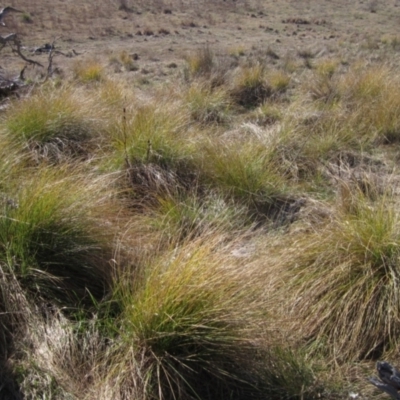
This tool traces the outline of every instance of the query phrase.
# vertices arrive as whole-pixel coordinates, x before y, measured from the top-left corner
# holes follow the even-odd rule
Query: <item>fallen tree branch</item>
[[[12,33],[4,37],[0,36],[0,44],[2,44],[2,47],[0,47],[0,51],[6,45],[7,45],[8,42],[13,41],[16,39],[16,33]]]
[[[43,83],[47,81],[50,76],[52,75],[53,71],[52,67],[53,59],[53,58],[55,54],[54,50],[55,48],[55,43],[58,38],[55,38],[51,44],[48,57],[48,64],[46,76],[43,82]]]
[[[41,67],[43,67],[43,65],[33,60],[29,59],[22,54],[21,49],[21,43],[19,39],[18,38],[16,33],[12,33],[5,36],[0,36],[0,46],[1,44],[0,50],[1,50],[8,44],[13,52],[18,54],[23,60],[31,64],[37,65]]]
[[[400,386],[400,373],[397,369],[387,362],[383,361],[384,362],[377,362],[377,369],[379,377],[372,377],[368,378],[368,381],[375,386],[380,390],[390,395],[394,400],[400,400],[400,392],[399,394]]]
[[[8,79],[0,76],[0,98],[7,97],[13,93],[18,96],[17,90],[27,85],[26,84],[24,73],[28,65],[38,66],[42,68],[46,68],[46,73],[43,80],[36,83],[43,84],[51,77],[54,72],[53,65],[53,59],[55,55],[62,55],[69,58],[69,55],[55,49],[55,42],[60,38],[55,38],[51,44],[46,44],[44,50],[48,52],[48,59],[47,68],[42,64],[25,56],[22,52],[21,43],[16,33],[12,33],[5,36],[0,36],[0,52],[5,46],[9,45],[13,53],[17,54],[20,58],[26,62],[26,64],[18,76],[12,79]]]

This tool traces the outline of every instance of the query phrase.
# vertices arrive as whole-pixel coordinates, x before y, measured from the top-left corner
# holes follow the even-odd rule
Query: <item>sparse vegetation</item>
[[[25,13],[22,14],[21,18],[23,22],[28,23],[32,23],[33,21],[33,20],[30,14],[25,12]]]
[[[124,67],[126,71],[135,71],[139,70],[139,68],[137,64],[136,64],[133,56],[128,54],[126,51],[123,51],[120,55],[120,60]]]

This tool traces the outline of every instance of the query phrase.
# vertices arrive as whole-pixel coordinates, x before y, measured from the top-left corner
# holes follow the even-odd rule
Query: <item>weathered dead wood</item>
[[[53,69],[52,65],[53,61],[53,58],[55,54],[54,50],[55,48],[55,43],[57,39],[56,37],[51,44],[50,46],[48,58],[48,63],[47,72],[44,80],[43,83],[46,82],[53,73]]]
[[[64,53],[55,49],[55,42],[60,38],[55,38],[51,44],[47,43],[43,46],[34,50],[33,53],[36,54],[39,50],[42,52],[48,52],[48,60],[47,67],[40,63],[25,56],[22,52],[22,47],[21,42],[16,33],[11,33],[5,36],[0,36],[0,51],[6,46],[10,47],[12,52],[16,54],[27,63],[17,77],[11,79],[0,75],[0,99],[9,97],[12,93],[18,95],[18,89],[27,86],[24,75],[25,71],[28,65],[38,66],[46,70],[43,80],[35,83],[39,84],[43,84],[52,76],[55,70],[53,67],[53,59],[55,55],[61,55],[67,57],[77,56],[82,53],[78,53],[74,50],[68,53]]]
[[[400,386],[400,373],[397,369],[387,362],[383,361],[384,362],[377,362],[377,370],[379,377],[372,377],[368,378],[368,381],[375,386],[380,390],[390,395],[394,400],[400,400],[400,392],[399,394]]]
[[[36,61],[28,58],[24,56],[24,55],[21,51],[21,42],[18,37],[16,33],[11,33],[11,34],[4,36],[0,36],[0,46],[1,44],[0,50],[6,46],[8,44],[10,47],[13,53],[15,53],[26,62],[30,64],[37,65],[43,68],[43,65]]]
[[[4,37],[0,36],[0,44],[2,44],[2,47],[0,47],[0,50],[9,42],[14,40],[16,37],[16,33],[12,33]]]
[[[21,43],[16,33],[12,33],[5,36],[0,36],[0,50],[6,46],[10,46],[11,50],[27,63],[21,71],[18,77],[13,79],[9,79],[0,76],[0,98],[8,97],[10,95],[17,92],[22,87],[26,85],[24,75],[26,69],[28,64],[38,66],[42,68],[46,68],[42,64],[25,56],[21,50]],[[52,43],[47,45],[46,48],[48,52],[48,62],[44,79],[40,84],[45,83],[53,73],[53,58],[56,54],[58,55],[69,56],[55,49],[55,43],[58,38],[55,38]]]

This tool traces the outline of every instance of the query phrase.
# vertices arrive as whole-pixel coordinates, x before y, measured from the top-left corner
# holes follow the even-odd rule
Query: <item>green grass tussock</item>
[[[304,399],[310,400],[328,398],[332,399],[336,397],[335,389],[324,382],[319,381],[313,367],[310,362],[306,360],[305,353],[301,350],[294,350],[289,347],[272,347],[268,350],[264,366],[264,387],[263,391],[264,395],[271,399],[299,400]]]
[[[120,321],[121,343],[114,363],[120,367],[113,369],[114,379],[131,380],[130,364],[132,355],[131,348],[138,363],[142,360],[145,369],[140,372],[146,379],[141,379],[142,391],[149,397],[166,398],[259,398],[255,385],[257,374],[252,367],[252,361],[256,353],[259,328],[265,317],[260,297],[254,294],[260,289],[251,273],[232,259],[226,258],[216,251],[221,239],[211,236],[205,242],[195,241],[163,256],[145,268],[142,281],[139,286],[132,285],[129,280],[121,280],[117,295],[124,311]]]
[[[186,66],[184,70],[184,76],[186,81],[196,80],[201,81],[203,84],[207,84],[210,88],[214,88],[222,86],[228,83],[231,74],[231,70],[235,67],[235,62],[233,62],[225,55],[217,55],[215,51],[209,46],[205,46],[190,54],[185,57],[186,61]]]
[[[216,230],[222,230],[226,232],[237,232],[251,224],[246,217],[247,211],[245,207],[241,207],[225,200],[221,195],[212,192],[206,196],[199,196],[194,193],[179,196],[159,198],[157,206],[153,211],[150,211],[149,224],[157,231],[161,231],[170,243],[178,240],[186,241],[195,239],[195,238]]]
[[[97,61],[93,59],[86,62],[77,62],[74,66],[73,70],[75,79],[79,82],[84,84],[97,83],[103,81],[105,78],[104,67]]]
[[[100,300],[108,284],[107,277],[111,274],[106,263],[106,252],[110,251],[107,242],[110,238],[109,234],[101,229],[96,220],[104,209],[108,194],[97,192],[96,184],[88,182],[84,177],[63,175],[56,171],[43,170],[38,172],[34,178],[21,183],[11,199],[4,207],[0,225],[0,258],[3,265],[20,279],[23,286],[44,298],[56,300],[61,304],[67,306],[82,304],[86,301],[91,303],[91,296]]]
[[[321,111],[298,104],[290,109],[290,113],[297,108],[299,114],[289,115],[283,118],[283,127],[277,148],[277,158],[284,170],[302,185],[306,187],[313,185],[314,181],[319,176],[324,176],[325,184],[320,186],[320,190],[329,185],[328,180],[327,167],[332,163],[336,163],[343,153],[371,149],[371,144],[367,141],[358,137],[352,126],[345,126],[341,124],[343,117],[343,111],[339,109]]]
[[[296,190],[296,185],[290,183],[286,176],[280,173],[280,168],[278,164],[274,144],[268,146],[257,140],[250,140],[246,142],[222,141],[213,140],[208,142],[204,147],[203,174],[205,182],[226,195],[236,200],[239,204],[246,205],[256,214],[270,216],[274,215]]]
[[[265,65],[257,64],[253,66],[242,67],[235,77],[234,85],[231,91],[231,96],[234,103],[247,108],[255,107],[261,104],[273,95],[273,90],[268,82]],[[276,88],[279,89],[280,85],[278,82]]]
[[[343,81],[344,92],[343,96],[354,111],[349,118],[350,123],[357,127],[361,135],[368,135],[371,141],[389,143],[397,142],[399,139],[400,117],[399,109],[400,105],[399,100],[399,79],[392,69],[384,66],[366,68],[349,72],[352,75]]]
[[[352,138],[359,141],[359,148],[364,144],[391,143],[398,141],[399,121],[399,104],[398,77],[392,69],[384,65],[370,66],[363,64],[358,64],[340,75],[334,72],[330,73],[323,64],[305,85],[306,92],[316,101],[322,103],[324,112],[329,112],[331,116],[328,120],[329,127],[335,126],[342,130],[350,132]],[[317,129],[327,130],[324,125]]]
[[[303,335],[311,341],[321,341],[326,352],[339,361],[380,357],[396,350],[398,346],[400,309],[398,299],[398,286],[400,243],[399,219],[396,207],[388,196],[372,202],[361,193],[351,200],[351,207],[338,212],[335,219],[321,230],[297,238],[286,249],[289,258],[296,253],[296,261],[288,265],[289,290],[293,293],[293,312],[301,318],[299,329],[303,330]]]
[[[186,59],[188,71],[191,76],[196,77],[202,76],[209,77],[215,64],[215,55],[210,47],[204,47],[195,53],[187,56]]]
[[[38,159],[48,159],[56,162],[66,156],[81,156],[85,155],[94,148],[94,139],[100,144],[101,140],[101,133],[99,113],[96,113],[96,108],[89,98],[78,91],[70,88],[58,89],[45,88],[22,101],[16,102],[5,116],[5,123],[6,133],[10,140],[30,149]]]
[[[182,138],[182,134],[188,123],[187,114],[175,109],[173,104],[169,106],[156,101],[155,102],[139,107],[135,110],[133,115],[121,115],[122,120],[116,128],[111,131],[111,137],[121,161],[127,156],[130,163],[140,162],[144,163],[149,162],[171,164],[180,158],[181,150],[185,148]]]
[[[28,163],[28,158],[21,148],[3,132],[0,132],[0,172],[1,176],[0,181],[0,204],[6,200],[7,200],[7,192],[11,182],[14,182],[21,175],[21,168],[24,168]]]
[[[131,117],[127,116],[127,111],[122,117],[122,121],[110,131],[112,147],[116,150],[105,162],[110,170],[125,170],[128,180],[123,184],[125,190],[129,192],[128,196],[132,199],[139,208],[146,208],[157,203],[159,197],[173,196],[182,194],[195,188],[197,183],[197,172],[193,160],[193,144],[188,133],[189,123],[188,112],[176,109],[176,104],[165,106],[159,100],[136,109]]]
[[[267,74],[267,78],[272,90],[275,94],[278,94],[286,92],[290,85],[291,77],[289,74],[281,70],[270,70]]]
[[[229,118],[230,100],[227,91],[221,88],[211,89],[203,84],[192,84],[188,90],[183,100],[185,105],[187,104],[191,117],[193,120],[205,125],[214,123],[219,124],[226,122]]]

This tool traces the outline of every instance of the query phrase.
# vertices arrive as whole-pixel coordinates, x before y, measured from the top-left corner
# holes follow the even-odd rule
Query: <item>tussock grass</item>
[[[255,65],[246,67],[242,67],[240,71],[236,75],[231,94],[233,101],[237,104],[249,108],[254,107],[259,105],[272,96],[273,91],[267,80],[266,71],[265,67],[261,64],[257,64]]]
[[[357,68],[344,77],[341,88],[342,94],[346,102],[351,108],[352,112],[348,119],[350,124],[357,127],[359,134],[368,137],[369,141],[393,143],[398,141],[399,137],[399,89],[398,78],[391,69],[385,66],[377,66],[379,67],[361,68]]]
[[[268,352],[268,362],[266,362],[264,376],[265,383],[264,395],[271,399],[281,400],[282,399],[292,400],[299,399],[306,399],[310,400],[324,398],[335,398],[335,390],[319,381],[314,370],[310,362],[306,360],[305,353],[301,350],[295,351],[289,347],[281,347],[277,346],[271,348]]]
[[[111,210],[107,192],[103,186],[95,181],[90,184],[85,177],[74,174],[66,174],[61,171],[43,169],[30,178],[23,181],[13,192],[12,201],[5,204],[0,221],[0,259],[6,269],[16,275],[24,287],[41,297],[55,301],[66,306],[77,305],[85,302],[92,303],[92,298],[101,299],[109,282],[110,268],[107,264],[107,252],[111,252],[110,247],[110,233],[101,228],[96,218],[100,217],[107,207]]]
[[[278,153],[281,160],[282,164],[287,166],[286,171],[296,179],[302,183],[306,183],[321,173],[326,176],[325,172],[330,163],[336,162],[342,153],[353,150],[368,149],[368,142],[357,137],[352,127],[340,125],[343,117],[343,112],[341,109],[327,110],[317,110],[299,105],[294,105],[292,110],[297,110],[298,115],[283,118],[284,129],[280,139]]]
[[[324,185],[332,186],[332,169],[329,165],[340,162],[343,153],[356,152],[373,154],[377,150],[377,146],[396,143],[398,139],[398,99],[396,77],[390,68],[383,66],[367,67],[363,64],[355,66],[343,75],[322,75],[318,72],[319,80],[307,84],[316,101],[311,104],[306,104],[303,99],[303,105],[294,103],[292,110],[296,110],[293,116],[285,119],[286,127],[292,134],[283,139],[281,149],[284,158],[289,158],[295,156],[294,162],[301,176],[305,178],[323,176],[325,181]],[[333,174],[340,178],[343,172],[340,168]],[[328,86],[317,86],[322,82],[326,82]]]
[[[400,40],[398,36],[399,35],[390,35],[386,34],[381,37],[381,43],[389,47],[394,50],[399,50],[400,46]]]
[[[29,13],[25,12],[21,15],[21,21],[25,23],[32,23],[33,21],[32,17]]]
[[[332,77],[334,74],[339,68],[339,60],[330,58],[328,59],[324,59],[317,63],[315,67],[316,71],[319,75],[325,76]]]
[[[1,176],[0,181],[0,204],[5,200],[4,195],[7,196],[7,191],[10,183],[20,175],[20,171],[28,162],[26,154],[21,150],[20,146],[13,141],[4,131],[0,131],[0,172]]]
[[[63,171],[44,168],[28,179],[27,172],[20,167],[19,171],[25,175],[15,182],[8,184],[8,201],[1,204],[0,219],[0,342],[1,346],[0,361],[3,390],[16,398],[23,396],[27,398],[73,398],[73,394],[79,398],[86,387],[79,383],[94,365],[102,339],[91,330],[89,335],[83,337],[74,333],[72,326],[63,315],[64,313],[74,318],[83,318],[89,315],[88,311],[95,309],[110,287],[111,281],[111,271],[107,261],[111,258],[113,233],[103,225],[108,215],[112,217],[113,209],[104,177],[101,183],[92,177],[82,175],[82,171]]]
[[[337,361],[354,360],[381,357],[398,349],[399,325],[395,322],[399,320],[398,281],[399,267],[398,262],[400,245],[399,224],[397,209],[391,198],[386,196],[372,202],[360,192],[350,198],[351,194],[347,191],[346,207],[341,206],[333,221],[320,230],[295,238],[285,249],[287,260],[296,254],[295,258],[286,267],[290,283],[284,290],[293,293],[292,301],[293,313],[300,317],[297,327],[309,341],[320,343],[320,347]]]
[[[20,283],[14,274],[6,269],[1,262],[0,269],[0,367],[1,369],[0,376],[2,380],[2,391],[17,399],[21,394],[18,382],[19,375],[12,366],[14,365],[8,361],[10,357],[18,346],[25,338],[29,333],[28,325],[37,311],[32,307],[30,302],[25,295]]]
[[[283,120],[283,116],[284,114],[282,109],[275,104],[267,101],[255,110],[254,113],[250,114],[250,117],[255,120],[256,123],[261,126],[272,125],[279,122]]]
[[[186,60],[189,74],[195,77],[202,76],[209,77],[213,68],[215,60],[215,55],[210,47],[204,47],[195,53],[190,55],[186,56]]]
[[[0,261],[0,374],[0,378],[2,382],[2,391],[9,394],[17,399],[20,394],[15,374],[11,365],[8,361],[8,357],[12,354],[17,343],[22,340],[27,332],[26,325],[35,311],[30,308],[30,303],[26,297],[20,283],[14,273],[10,272],[4,262]],[[21,172],[26,163],[26,158],[13,142],[12,142],[1,131],[0,136],[0,217],[4,218],[5,211],[10,207],[16,207],[18,203],[11,193],[11,187],[17,183]]]
[[[305,82],[305,89],[314,101],[318,101],[324,104],[333,104],[339,100],[340,96],[340,92],[338,88],[338,83],[336,78],[334,75],[334,71],[332,65],[323,65],[319,64],[316,70],[313,74],[309,81]]]
[[[99,82],[105,79],[104,67],[96,60],[89,60],[85,62],[78,62],[74,64],[73,70],[74,76],[76,80],[80,82],[85,84]]]
[[[230,105],[230,100],[227,91],[219,88],[212,90],[204,84],[192,84],[185,95],[183,100],[189,110],[192,119],[201,124],[223,123],[227,121]]]
[[[227,56],[221,55],[217,56],[214,50],[212,50],[208,45],[190,54],[186,55],[185,60],[186,62],[186,66],[184,70],[184,76],[187,81],[192,80],[199,80],[208,83],[211,88],[222,86],[227,83],[230,75],[230,72],[235,65]]]
[[[90,92],[89,97],[93,100],[94,98],[97,105],[101,111],[104,118],[108,121],[111,126],[115,125],[116,121],[120,121],[123,114],[124,107],[128,114],[137,107],[137,93],[129,88],[127,88],[123,81],[116,79],[107,79],[96,85],[89,88]],[[99,105],[99,99],[100,101],[100,108]]]
[[[285,72],[281,70],[273,70],[268,72],[267,77],[268,75],[268,82],[271,87],[272,91],[275,93],[281,93],[285,92],[288,88],[290,84],[291,79],[290,75]]]
[[[124,310],[119,325],[121,341],[116,350],[111,376],[131,396],[142,398],[228,398],[261,398],[256,387],[257,372],[253,367],[257,339],[264,316],[263,306],[258,302],[263,298],[255,295],[259,288],[250,272],[216,250],[222,244],[219,237],[211,234],[206,241],[196,241],[172,252],[147,265],[143,273],[143,280],[135,291],[129,279],[119,280],[121,284],[116,294]]]
[[[204,148],[203,175],[206,182],[226,195],[231,196],[240,203],[245,204],[259,216],[263,215],[272,216],[279,212],[285,200],[290,198],[290,184],[280,172],[277,162],[274,145],[266,146],[260,141],[252,139],[245,142],[239,142],[209,141]],[[295,184],[293,188],[295,192]]]
[[[324,106],[333,106],[337,105],[341,97],[340,83],[341,79],[339,64],[339,60],[335,58],[322,59],[316,64],[314,69],[307,76],[302,83],[302,89],[311,99],[320,103]]]
[[[186,242],[214,230],[221,230],[227,232],[235,232],[239,231],[249,224],[246,217],[246,209],[237,205],[228,203],[221,195],[216,193],[200,196],[194,192],[184,195],[172,197],[159,198],[157,207],[154,211],[150,212],[151,218],[148,223],[157,230],[162,232],[170,242],[174,242],[180,239]]]
[[[245,56],[246,52],[246,50],[244,46],[240,45],[236,46],[229,49],[228,50],[229,55],[233,57],[241,57]]]
[[[57,90],[44,88],[33,95],[21,101],[16,102],[5,116],[5,128],[10,140],[30,149],[37,160],[44,159],[55,161],[59,161],[68,156],[85,156],[94,146],[93,139],[101,140],[100,115],[100,110],[96,108],[90,99],[78,91],[71,88],[65,88]]]
[[[113,156],[106,161],[111,168],[126,169],[128,178],[128,186],[134,198],[143,204],[157,202],[157,196],[177,193],[188,190],[196,183],[197,175],[196,171],[192,166],[192,145],[188,138],[186,129],[189,125],[189,116],[185,110],[177,110],[175,104],[171,104],[169,107],[160,102],[155,101],[137,109],[130,118],[123,117],[122,121],[112,130],[111,135],[113,145],[116,150]]]
[[[16,357],[13,361],[21,392],[28,398],[49,398],[66,399],[85,398],[89,399],[94,397],[102,398],[96,388],[99,379],[100,370],[98,363],[101,358],[100,354],[106,349],[105,338],[101,336],[98,328],[99,322],[97,318],[71,323],[60,311],[54,311],[43,318],[31,318],[29,335],[23,339],[23,345],[20,350],[25,357]]]
[[[356,363],[381,357],[398,356],[400,312],[398,294],[400,242],[398,211],[399,76],[394,68],[377,62],[344,65],[337,59],[313,58],[313,65],[303,65],[290,56],[274,58],[275,69],[270,69],[253,48],[247,57],[223,57],[207,46],[186,57],[185,82],[164,87],[132,88],[121,80],[107,80],[98,62],[77,64],[71,86],[43,87],[11,102],[1,115],[0,156],[0,377],[15,398],[162,399],[289,399],[348,398],[340,384],[355,385],[355,375],[328,377],[332,364],[347,372]],[[123,51],[118,62],[130,68],[131,57]]]
[[[398,78],[389,67],[383,65],[370,67],[360,64],[355,66],[345,74],[339,77],[323,70],[317,71],[313,78],[304,87],[313,99],[330,106],[331,119],[326,120],[330,127],[335,126],[341,130],[351,132],[351,136],[361,144],[392,143],[397,141],[399,128]],[[325,125],[322,130],[327,130]]]
[[[111,131],[111,136],[116,149],[122,157],[127,156],[130,162],[140,161],[144,163],[148,162],[171,163],[179,158],[180,151],[184,146],[181,135],[188,122],[187,114],[175,109],[175,105],[167,106],[161,102],[156,101],[138,108],[133,115],[121,115],[122,119],[121,123],[115,129]]]
[[[120,53],[119,58],[125,69],[125,70],[130,71],[135,71],[139,70],[139,69],[138,65],[133,61],[135,61],[132,55],[130,55],[125,51],[124,51]]]

